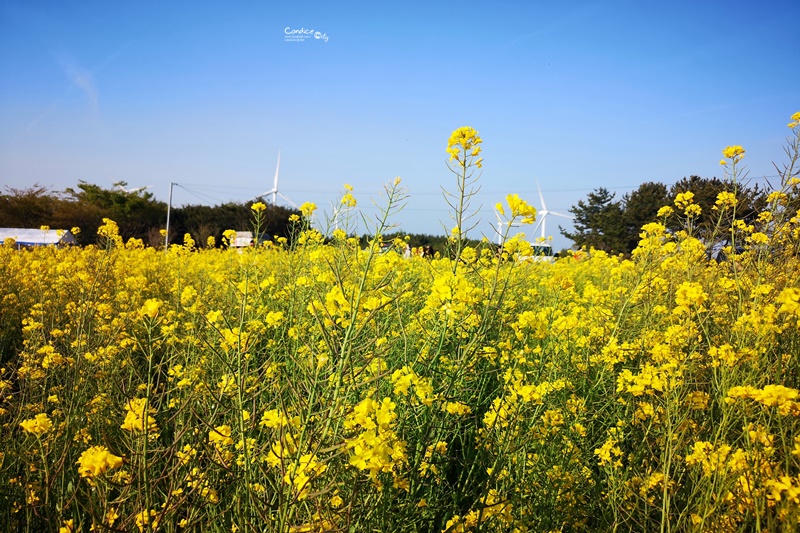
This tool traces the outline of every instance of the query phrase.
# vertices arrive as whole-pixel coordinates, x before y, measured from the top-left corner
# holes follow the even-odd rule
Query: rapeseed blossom
[[[735,194],[727,191],[723,191],[717,194],[717,198],[715,204],[715,208],[724,209],[735,207],[737,202]]]
[[[142,307],[139,312],[142,317],[154,318],[157,316],[162,303],[160,300],[153,298],[145,301]]]
[[[686,191],[677,194],[674,201],[675,204],[679,209],[684,210],[693,203],[694,199],[694,193],[690,191]]]
[[[223,447],[230,446],[234,443],[231,437],[231,428],[228,424],[215,427],[211,432],[210,430],[208,439],[211,444],[218,447]]]
[[[621,467],[622,463],[621,459],[623,455],[622,449],[619,447],[619,443],[622,439],[621,431],[617,428],[611,428],[608,433],[608,437],[601,447],[594,450],[594,454],[598,457],[598,461],[600,465],[615,468]]]
[[[728,392],[726,400],[739,398],[746,399],[751,399],[767,407],[777,407],[780,414],[785,415],[789,415],[800,416],[800,402],[797,401],[800,396],[800,391],[780,385],[772,384],[764,386],[762,389],[755,388],[751,386],[736,386],[731,388]]]
[[[25,432],[40,437],[52,429],[52,422],[46,413],[41,413],[30,419],[25,420],[19,424]]]
[[[310,218],[316,210],[317,208],[316,204],[309,202],[305,202],[300,206],[300,210],[303,216],[307,218]]]
[[[151,527],[154,532],[158,527],[158,518],[157,520],[158,513],[154,510],[143,510],[135,516],[135,523],[140,533],[143,533],[146,529],[150,531]]]
[[[395,411],[396,405],[390,398],[384,398],[380,403],[368,398],[358,403],[345,421],[345,428],[360,431],[357,435],[346,440],[347,447],[351,452],[349,464],[360,470],[367,470],[372,480],[377,481],[377,477],[380,472],[393,473],[397,474],[407,460],[405,443],[398,437],[393,428],[397,416]]]
[[[516,194],[510,194],[505,198],[511,211],[512,220],[521,217],[521,223],[526,224],[532,224],[535,220],[537,210],[523,200]]]
[[[671,206],[662,206],[658,211],[656,216],[658,217],[656,218],[666,218],[670,216],[674,213],[674,211]]]
[[[796,288],[789,288],[787,287],[781,291],[776,300],[781,306],[778,311],[784,313],[792,314],[800,318],[800,289]]]
[[[125,406],[126,411],[126,415],[121,428],[131,432],[155,432],[159,429],[155,419],[151,415],[157,411],[151,406],[146,398],[137,398],[127,402]]]
[[[351,208],[356,207],[357,203],[355,198],[352,193],[353,187],[348,184],[344,184],[345,192],[340,201],[341,205]]]
[[[481,151],[480,144],[483,142],[474,128],[466,126],[454,130],[451,135],[447,145],[447,153],[450,154],[450,160],[456,160],[462,166],[468,165],[467,158],[473,158],[478,157]],[[475,164],[478,168],[482,168],[482,158],[475,160]]]
[[[729,146],[723,149],[723,155],[725,158],[732,159],[735,161],[737,161],[744,157],[745,151],[742,146],[736,145],[732,145],[734,146]]]
[[[78,472],[82,478],[94,478],[110,469],[115,469],[121,467],[124,459],[109,452],[107,448],[103,446],[93,446],[84,451],[79,458],[77,464],[79,465]]]
[[[284,482],[293,487],[297,494],[298,501],[306,499],[309,493],[310,482],[314,478],[322,474],[328,468],[325,464],[318,461],[314,454],[304,454],[295,462],[290,464],[283,478]]]
[[[677,288],[676,295],[676,302],[679,306],[696,307],[701,307],[708,297],[700,284],[692,282],[684,282]]]

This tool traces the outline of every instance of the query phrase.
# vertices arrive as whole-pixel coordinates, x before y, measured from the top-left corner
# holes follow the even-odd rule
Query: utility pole
[[[171,207],[173,191],[173,186],[176,184],[172,182],[170,183],[169,196],[168,207],[166,224],[165,247],[165,253],[169,252],[168,251],[169,243],[170,221]]]

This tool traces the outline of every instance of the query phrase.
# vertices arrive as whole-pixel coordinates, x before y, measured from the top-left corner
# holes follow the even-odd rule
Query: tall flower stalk
[[[457,129],[452,133],[448,141],[447,152],[450,156],[448,163],[448,168],[456,177],[456,193],[451,193],[443,189],[445,200],[453,211],[452,218],[455,224],[450,231],[450,239],[454,270],[465,244],[467,233],[476,227],[479,222],[476,217],[480,207],[473,209],[470,202],[478,193],[481,187],[476,184],[480,178],[483,159],[480,155],[482,140],[474,128],[466,126]]]

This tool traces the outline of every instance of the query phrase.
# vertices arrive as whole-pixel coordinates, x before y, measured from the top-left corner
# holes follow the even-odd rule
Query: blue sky
[[[800,110],[800,40],[797,33],[800,5],[796,0],[681,2],[604,1],[584,2],[198,2],[0,1],[0,185],[18,188],[38,183],[60,191],[83,180],[108,187],[122,179],[132,187],[147,186],[166,202],[170,181],[182,185],[174,191],[174,204],[243,201],[271,188],[277,157],[281,151],[280,190],[295,202],[313,201],[325,210],[349,182],[367,218],[374,217],[381,186],[400,175],[410,195],[406,209],[394,219],[405,232],[440,233],[452,226],[440,187],[453,190],[454,178],[446,168],[446,143],[452,129],[470,124],[484,139],[480,224],[470,236],[491,235],[494,203],[515,192],[538,207],[537,179],[550,210],[564,213],[597,186],[609,187],[619,197],[646,181],[674,182],[690,175],[723,177],[718,161],[725,145],[743,144],[751,180],[776,175],[771,161],[781,162],[789,115]],[[286,30],[315,30],[327,38],[286,41]],[[558,218],[546,225],[557,248],[571,244],[557,233]]]

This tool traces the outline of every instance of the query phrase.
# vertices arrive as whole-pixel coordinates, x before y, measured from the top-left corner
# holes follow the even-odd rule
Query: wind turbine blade
[[[561,217],[568,219],[574,219],[574,217],[572,216],[556,212],[548,212],[548,214]]]
[[[273,191],[277,191],[278,189],[279,174],[280,162],[280,152],[279,150],[277,161],[276,170],[274,178],[274,182]]]
[[[274,190],[273,188],[262,193],[257,196],[252,198],[251,201],[262,200],[269,195],[273,194]]]
[[[540,185],[537,179],[537,187],[543,212],[547,213],[547,208],[544,199]]]
[[[276,191],[277,192],[273,193],[280,197],[294,208],[298,208],[297,204],[296,204],[290,199],[286,196],[281,193]]]
[[[341,203],[337,206],[335,206],[334,202],[330,200],[331,212],[331,216],[328,222],[328,226],[333,225],[335,231],[339,229],[339,212],[341,208],[342,204]]]
[[[280,152],[279,150],[276,168],[276,172],[274,178],[274,184],[273,188],[271,192],[272,196],[272,202],[274,206],[277,202],[278,186],[279,175],[280,161]]]
[[[496,234],[497,238],[497,242],[498,246],[502,245],[502,234],[503,222],[500,215],[499,211],[495,208],[496,224],[494,228],[493,228]]]
[[[535,235],[538,229],[542,226],[544,221],[544,217],[543,216],[541,217],[537,217],[538,219],[532,231],[532,235]]]

